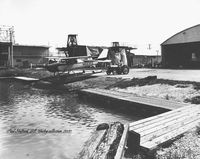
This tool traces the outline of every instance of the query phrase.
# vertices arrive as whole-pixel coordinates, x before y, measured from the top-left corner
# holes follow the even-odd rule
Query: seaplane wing
[[[107,59],[105,60],[98,60],[98,63],[110,63],[112,61]]]
[[[61,59],[87,59],[92,57],[90,56],[75,56],[73,57],[66,57]]]

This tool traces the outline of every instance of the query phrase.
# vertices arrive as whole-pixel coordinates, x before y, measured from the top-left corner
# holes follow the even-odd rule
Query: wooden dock
[[[42,78],[39,80],[42,81],[49,82],[53,84],[66,84],[75,82],[85,80],[91,78],[95,78],[95,76],[91,76],[94,74],[92,73],[83,73],[82,72],[78,73],[68,74],[66,73],[59,76],[53,76]]]
[[[174,138],[199,125],[200,121],[200,106],[198,105],[191,105],[189,106],[183,107],[175,110],[164,113],[151,117],[128,124],[130,125],[129,130],[134,132],[134,134],[138,134],[140,139],[140,145],[136,145],[148,150],[152,150]]]
[[[19,76],[15,77],[12,78],[15,79],[27,82],[34,82],[39,81],[39,79],[27,77]]]
[[[187,106],[187,104],[180,103],[167,100],[158,98],[146,97],[140,97],[136,96],[133,94],[129,93],[119,92],[112,90],[100,89],[97,88],[93,89],[84,89],[79,92],[80,95],[86,95],[87,97],[87,99],[93,99],[89,97],[93,97],[96,99],[94,100],[102,99],[110,102],[115,101],[117,101],[117,104],[123,103],[124,104],[129,103],[130,106],[139,109],[149,109],[150,107],[151,111],[153,108],[162,109],[166,111],[172,110],[183,107],[183,106]]]
[[[13,79],[13,77],[0,77],[0,80],[9,79]]]
[[[39,81],[39,79],[27,77],[21,76],[11,77],[13,76],[9,77],[0,77],[0,81],[2,78],[2,80],[11,79],[17,80],[25,82],[34,82]]]
[[[185,104],[171,101],[153,98],[139,97],[126,93],[122,93],[114,91],[101,89],[83,89],[80,95],[85,95],[89,98],[94,100],[101,99],[104,101],[109,101],[112,105],[112,100],[118,103],[122,102],[124,104],[131,103],[130,107],[135,107],[136,104],[137,109],[146,108],[158,108],[168,110],[162,113],[137,121],[130,123],[127,128],[128,130],[124,132],[117,150],[115,158],[124,158],[123,155],[125,151],[126,145],[131,153],[137,154],[137,152],[141,150],[145,150],[145,152],[149,152],[164,144],[173,140],[184,133],[194,128],[200,124],[200,106],[198,105]]]

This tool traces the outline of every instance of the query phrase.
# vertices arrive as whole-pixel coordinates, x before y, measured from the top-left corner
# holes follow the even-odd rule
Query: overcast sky
[[[14,26],[15,32],[15,38],[17,43],[28,44],[55,45],[61,46],[62,45],[66,45],[67,35],[74,33],[78,34],[78,44],[95,45],[103,45],[110,46],[112,41],[117,41],[140,45],[141,44],[160,44],[165,40],[174,34],[182,30],[200,23],[200,0],[0,0],[0,25],[10,25]]]

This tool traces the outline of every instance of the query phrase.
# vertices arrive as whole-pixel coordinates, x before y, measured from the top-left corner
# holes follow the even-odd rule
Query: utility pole
[[[10,37],[10,66],[13,67],[14,66],[13,61],[13,45],[14,39],[13,38],[14,32],[14,28],[13,25],[10,29],[9,27]]]
[[[11,26],[0,25],[0,43],[1,41],[3,46],[4,44],[7,48],[8,55],[7,56],[7,60],[2,60],[3,62],[3,66],[6,66],[13,67],[14,63],[13,62],[13,46],[15,42],[14,37],[14,28],[15,27]]]
[[[151,50],[151,44],[148,44],[148,49]]]
[[[157,65],[158,63],[158,56],[159,50],[156,50],[157,54]]]

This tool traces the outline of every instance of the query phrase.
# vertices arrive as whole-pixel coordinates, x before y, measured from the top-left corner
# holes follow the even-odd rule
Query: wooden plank
[[[167,133],[175,130],[179,128],[188,123],[193,123],[191,122],[195,121],[199,119],[199,116],[193,115],[195,116],[186,117],[185,120],[181,119],[178,121],[173,122],[175,123],[166,123],[166,125],[158,127],[153,128],[155,129],[150,129],[150,131],[146,132],[142,132],[140,133],[142,137],[141,138],[141,143],[146,143],[144,142],[150,141],[155,138],[159,137]]]
[[[190,112],[195,112],[193,111],[198,110],[196,106],[196,109],[190,109],[190,111],[187,111],[187,110],[171,114],[164,116],[166,115],[160,116],[161,115],[157,116],[153,116],[156,117],[158,117],[151,120],[144,120],[144,123],[143,120],[138,120],[141,121],[140,123],[132,126],[131,125],[130,129],[138,130],[136,129],[145,129],[151,127],[151,125],[156,123],[160,125],[160,123],[162,123],[166,121],[167,120],[171,121],[169,120],[173,119],[172,120],[182,116],[189,113]],[[133,123],[132,123],[130,124],[135,124]],[[146,119],[148,119],[147,117]]]
[[[100,131],[95,131],[95,134],[94,132],[90,138],[89,138],[85,144],[83,149],[79,154],[78,158],[76,159],[87,159],[91,158],[94,152],[103,139],[104,135],[105,137],[106,131],[107,130],[98,130]]]
[[[134,130],[138,132],[141,132],[146,131],[150,129],[152,129],[156,127],[159,127],[160,125],[163,126],[167,123],[175,122],[177,120],[182,120],[183,118],[187,118],[188,115],[191,116],[187,113],[189,112],[185,112],[178,114],[175,116],[163,118],[155,120],[152,120],[148,123],[149,122],[141,123],[141,125],[137,125],[130,128],[132,129],[129,130]],[[190,111],[191,113],[195,113],[195,109],[194,111]]]
[[[133,125],[135,128],[137,124],[139,128],[141,125],[141,123],[145,123],[149,124],[150,121],[153,121],[162,118],[170,117],[183,112],[187,112],[187,111],[196,107],[200,107],[197,105],[187,105],[189,106],[185,106],[181,108],[173,110],[174,111],[171,111],[164,113],[154,116],[150,117],[140,120],[130,123],[130,129],[132,129]]]
[[[120,95],[120,96],[115,94],[111,92],[105,91],[107,90],[99,89],[84,89],[80,91],[93,94],[96,94],[102,96],[110,97],[115,98],[119,98],[123,100],[124,98],[125,100],[125,97],[129,96],[127,95],[122,95],[124,94]]]
[[[127,152],[130,154],[135,155],[133,154],[138,154],[138,153],[140,150],[140,141],[141,137],[140,134],[132,130],[130,131],[129,131],[128,135],[127,148],[128,146]]]
[[[182,106],[186,104],[182,104],[177,102],[172,102],[167,100],[154,98],[150,97],[139,97],[135,96],[132,94],[128,93],[124,93],[110,90],[100,89],[83,89],[82,92],[88,94],[86,93],[95,94],[101,96],[107,97],[115,99],[119,99],[121,100],[139,104],[146,105],[159,108],[163,108],[168,110],[175,109],[182,107]]]
[[[95,88],[93,89],[87,89],[85,90],[93,93],[101,93],[99,92],[110,95],[114,95],[127,98],[129,99],[134,98],[139,100],[150,101],[148,100],[152,101],[161,102],[158,104],[163,103],[165,103],[163,104],[167,103],[178,105],[178,107],[184,105],[183,103],[176,102],[163,99],[151,97],[143,97],[135,96],[135,95],[130,93],[120,92],[112,90],[108,90],[104,89]]]
[[[197,119],[193,121],[188,123],[189,122],[184,122],[181,127],[178,128],[169,132],[168,132],[165,134],[149,141],[147,142],[141,143],[141,146],[149,149],[153,149],[157,147],[158,145],[162,144],[167,141],[172,139],[182,134],[198,125],[200,121],[200,117],[199,114]]]
[[[13,77],[0,77],[0,81],[2,79],[13,79]]]
[[[138,121],[131,123],[129,129],[141,135],[140,144],[141,146],[149,149],[153,149],[157,147],[157,146],[178,136],[182,134],[190,129],[195,127],[200,121],[200,109],[199,105],[191,105],[189,106],[188,106],[171,111],[158,115]]]
[[[114,159],[121,159],[124,155],[125,147],[127,143],[128,134],[129,128],[129,124],[127,124],[124,126],[124,130],[119,144],[116,155],[115,155]]]
[[[92,89],[93,94],[94,93],[99,92],[107,94],[108,94],[112,95],[110,94],[123,97],[127,97],[131,95],[127,93],[120,93],[116,91],[112,91],[108,90],[95,88],[96,89]],[[91,91],[91,90],[90,89],[90,91]]]
[[[154,131],[154,129],[159,129],[160,127],[164,127],[171,124],[176,123],[176,122],[184,120],[190,117],[190,116],[194,116],[196,113],[200,112],[200,108],[198,107],[194,107],[196,108],[190,109],[187,111],[182,112],[169,117],[167,116],[163,118],[159,118],[155,120],[152,120],[148,122],[142,123],[139,125],[137,125],[130,128],[139,133],[143,132],[147,133],[147,130],[150,134],[151,131]]]
[[[149,125],[149,129],[139,129],[135,131],[141,134],[141,136],[146,135],[152,133],[154,133],[159,130],[170,126],[175,124],[179,124],[178,123],[186,120],[191,119],[196,116],[195,115],[194,113],[194,116],[192,115],[187,114],[187,115],[180,117],[176,118],[173,120],[168,121],[164,122],[161,123],[163,124],[159,124],[159,120],[157,123]]]
[[[119,122],[115,122],[108,125],[109,124],[101,124],[97,127],[96,131],[92,133],[92,135],[85,144],[82,150],[79,154],[77,158],[78,159],[97,159],[102,158],[100,159],[114,158],[116,154],[118,147],[119,144],[126,141],[125,138],[126,137],[128,130],[128,128],[125,128],[126,129],[126,133],[122,140],[121,138],[123,135],[124,131],[124,125]],[[123,153],[123,152],[124,151],[120,152]]]
[[[163,108],[169,110],[177,109],[183,106],[182,104],[181,106],[181,104],[177,102],[178,103],[167,101],[169,100],[159,99],[148,97],[143,98],[143,97],[130,96],[125,99],[132,101],[133,102],[135,102],[140,103],[146,105],[150,105],[154,107]]]
[[[145,101],[149,101],[150,99],[151,103],[153,101],[159,102],[158,101],[162,104],[167,102],[169,105],[169,103],[173,105],[177,105],[177,107],[181,107],[180,106],[182,107],[182,105],[186,105],[185,104],[178,102],[171,101],[163,99],[151,97],[143,97],[135,96],[134,94],[123,92],[115,91],[111,90],[107,90],[103,89],[95,88],[96,89],[92,89],[94,93],[97,92],[102,92],[107,94],[114,95],[126,98],[132,100],[133,97],[135,101],[135,99],[141,100],[141,99]]]
[[[100,159],[114,158],[117,149],[114,149],[118,147],[115,147],[117,143],[114,142],[117,141],[119,137],[118,135],[119,133],[119,129],[121,129],[123,127],[121,123],[117,122],[115,123],[110,125],[109,130],[108,128],[107,133],[104,140],[102,141],[95,151],[92,156],[92,159],[97,159],[102,158]],[[121,135],[120,138],[121,140]]]
[[[27,77],[19,76],[17,77],[13,77],[16,79],[26,81],[38,81],[39,79]]]
[[[183,105],[177,102],[174,102],[162,99],[155,98],[149,97],[139,97],[134,95],[130,93],[119,92],[110,90],[96,89],[91,89],[93,90],[89,90],[91,94],[92,93],[97,94],[109,97],[120,99],[126,101],[128,101],[134,103],[138,103],[146,105],[150,105],[150,106],[162,108],[169,109],[179,108]],[[169,106],[172,105],[173,105],[173,107]]]

